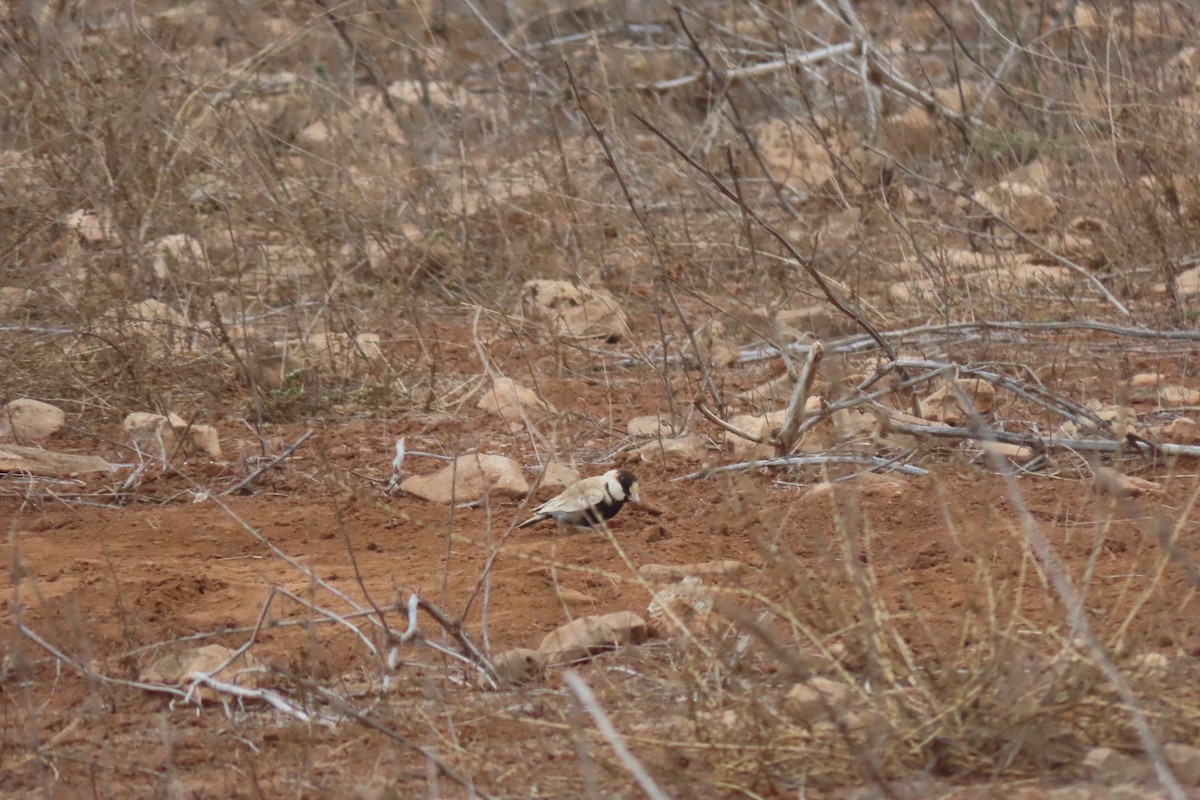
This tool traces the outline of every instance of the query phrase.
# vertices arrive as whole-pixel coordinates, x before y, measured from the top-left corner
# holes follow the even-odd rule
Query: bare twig
[[[813,343],[809,350],[806,361],[796,381],[785,415],[785,419],[777,438],[777,451],[779,455],[789,455],[794,451],[798,436],[798,432],[817,371],[824,352],[823,345],[819,341]]]
[[[248,486],[264,473],[273,468],[286,459],[314,434],[313,429],[309,429],[276,457],[269,462],[259,467],[233,486],[220,493],[221,496],[226,496],[242,490]]]
[[[573,670],[566,670],[563,677],[569,688],[592,717],[601,734],[607,740],[624,767],[634,778],[648,797],[652,800],[669,800],[668,795],[662,791],[635,756],[629,751],[619,733],[601,707],[587,683]]]
[[[733,202],[748,216],[781,244],[796,263],[800,265],[815,283],[832,305],[862,328],[893,361],[896,357],[895,352],[871,322],[840,298],[829,283],[812,262],[801,254],[786,236],[745,203],[738,193],[728,187],[710,170],[698,162],[661,130],[636,112],[630,111],[631,116],[654,134],[694,169],[706,177],[720,193]]]
[[[888,469],[910,475],[921,476],[928,474],[928,470],[911,465],[899,463],[892,459],[871,456],[816,454],[814,455],[794,455],[755,460],[708,468],[672,479],[673,482],[706,478],[717,474],[769,467],[786,466],[816,466],[834,464],[860,465],[875,469]]]

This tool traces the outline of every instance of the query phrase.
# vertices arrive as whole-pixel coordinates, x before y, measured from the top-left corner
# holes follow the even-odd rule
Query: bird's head
[[[620,487],[625,497],[635,503],[640,503],[640,497],[638,491],[638,482],[636,476],[630,470],[624,469],[615,470],[615,480]]]

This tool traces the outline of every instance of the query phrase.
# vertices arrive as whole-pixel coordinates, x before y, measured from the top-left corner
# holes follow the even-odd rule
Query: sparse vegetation
[[[1187,796],[1200,788],[1196,539],[1200,311],[1200,13],[1184,2],[701,2],[683,5],[435,0],[89,2],[9,3],[0,35],[0,515],[6,536],[0,640],[0,795],[304,797],[948,797]],[[633,461],[646,502],[594,534],[513,528],[567,480]],[[487,492],[490,476],[473,454],[504,454],[525,471]],[[412,475],[429,476],[429,503],[398,489]]]

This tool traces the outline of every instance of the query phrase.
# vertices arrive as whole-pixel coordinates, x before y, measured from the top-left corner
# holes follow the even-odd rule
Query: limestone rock
[[[813,723],[830,721],[845,712],[851,697],[851,689],[847,685],[824,677],[816,676],[803,683],[793,686],[785,698],[785,706],[796,718],[804,722]]]
[[[1165,406],[1191,406],[1200,405],[1200,389],[1172,385],[1158,387],[1158,401]]]
[[[656,415],[633,417],[627,424],[627,431],[631,436],[660,438],[671,437],[675,435],[675,426],[668,417]]]
[[[68,228],[76,232],[82,241],[90,245],[112,245],[119,244],[119,238],[115,226],[109,213],[80,209],[67,214],[62,223]]]
[[[734,560],[712,561],[678,565],[644,564],[639,567],[638,572],[641,577],[650,581],[665,581],[678,580],[690,576],[706,579],[735,578],[751,570],[745,563]]]
[[[173,456],[181,443],[183,454],[201,453],[215,459],[222,457],[217,429],[207,425],[194,424],[189,427],[186,421],[174,413],[163,415],[144,412],[131,412],[123,422],[123,427],[134,443],[142,452],[166,462]]]
[[[1143,495],[1159,496],[1165,493],[1163,487],[1151,481],[1123,474],[1111,469],[1103,467],[1096,467],[1094,481],[1097,488],[1101,493],[1119,497],[1139,497]]]
[[[494,380],[490,391],[486,392],[477,404],[477,408],[496,415],[511,423],[520,423],[527,417],[535,419],[547,414],[555,413],[554,407],[542,399],[532,390],[521,385],[507,377],[501,377]]]
[[[3,285],[0,289],[0,316],[13,314],[31,304],[36,298],[36,293],[29,289]]]
[[[1190,418],[1180,417],[1159,429],[1158,434],[1163,440],[1170,443],[1191,445],[1200,444],[1200,423]]]
[[[544,678],[545,664],[541,655],[538,651],[526,648],[516,648],[502,653],[494,657],[492,663],[501,681],[502,686],[509,685],[521,685],[540,682]]]
[[[724,323],[718,320],[712,320],[696,334],[696,344],[704,361],[709,365],[716,368],[724,368],[736,363],[740,355],[740,349],[727,331]]]
[[[891,474],[884,475],[873,473],[863,473],[850,480],[836,482],[824,481],[811,486],[803,497],[804,503],[848,493],[852,496],[867,497],[897,497],[904,493],[908,487],[908,483],[899,475]]]
[[[559,461],[551,461],[546,466],[541,486],[548,488],[566,488],[581,479],[578,471]]]
[[[1083,762],[1083,772],[1092,779],[1107,784],[1135,783],[1145,779],[1151,774],[1151,768],[1137,759],[1107,747],[1097,747],[1091,749],[1086,755]]]
[[[491,454],[473,454],[459,457],[452,463],[431,475],[415,475],[408,478],[401,484],[401,489],[428,501],[440,503],[464,503],[480,500],[490,493],[510,497],[523,497],[530,491],[519,464],[504,456]]]
[[[55,406],[34,399],[16,399],[6,404],[0,411],[0,439],[41,439],[52,435],[62,428],[65,423],[65,413]]]
[[[187,686],[194,682],[189,677],[194,673],[209,673],[233,657],[234,651],[222,645],[212,644],[201,647],[188,649],[161,657],[141,672],[140,680],[145,683]],[[243,653],[217,673],[211,676],[223,682],[249,688],[262,688],[269,683],[267,674],[251,654]],[[218,693],[208,688],[200,688],[200,695],[203,699],[214,700]]]
[[[297,369],[312,368],[324,370],[338,376],[350,377],[364,374],[382,361],[381,337],[377,333],[363,333],[352,336],[343,332],[314,333],[299,339],[278,340],[272,343],[276,351],[267,366],[273,370],[277,369],[283,377]],[[281,377],[277,383],[283,382]]]
[[[546,635],[537,650],[547,664],[556,665],[576,663],[621,645],[642,643],[648,637],[644,620],[629,612],[618,612],[610,615],[582,617],[560,627]]]
[[[574,589],[558,586],[556,592],[558,598],[565,606],[594,606],[598,601],[592,596]]]
[[[934,391],[920,403],[921,416],[926,420],[944,422],[952,426],[966,421],[967,415],[959,403],[957,394],[952,386],[947,384]],[[967,397],[971,399],[975,411],[983,415],[990,413],[995,407],[996,390],[991,384],[979,379],[970,379],[957,382]]]
[[[1175,776],[1184,787],[1193,788],[1200,786],[1200,748],[1187,744],[1173,743],[1165,745],[1166,754],[1170,766]]]
[[[27,472],[34,475],[67,477],[79,474],[102,472],[111,472],[115,467],[97,456],[82,456],[11,444],[0,444],[0,472]]]
[[[1047,229],[1057,209],[1057,204],[1051,196],[1039,188],[1026,183],[1010,181],[1003,181],[977,194],[977,200],[990,211],[1025,232],[1041,231]]]
[[[153,242],[149,248],[153,258],[152,266],[155,275],[160,279],[171,277],[181,277],[195,272],[206,263],[204,247],[200,241],[186,234],[179,233],[165,236]]]
[[[112,309],[105,314],[106,330],[119,341],[139,341],[152,355],[186,352],[193,329],[186,317],[167,304],[155,299],[146,299],[126,309]]]
[[[693,434],[684,437],[672,438],[651,441],[632,451],[631,456],[635,457],[646,463],[667,462],[688,462],[700,460],[708,450],[705,440],[698,435]]]
[[[544,324],[552,336],[567,338],[599,338],[615,342],[628,335],[628,326],[625,312],[611,295],[603,290],[577,286],[567,281],[545,280],[530,280],[523,285],[521,296],[522,313],[527,319]]]

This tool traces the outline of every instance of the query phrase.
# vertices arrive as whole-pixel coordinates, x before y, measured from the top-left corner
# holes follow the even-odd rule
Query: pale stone
[[[111,472],[115,467],[97,456],[82,456],[11,444],[0,444],[0,472],[27,472],[34,475],[68,477],[77,474],[101,472]]]
[[[2,286],[0,290],[0,316],[13,314],[31,304],[36,298],[36,293],[30,289],[8,286]]]
[[[276,358],[280,369],[285,374],[299,368],[314,367],[325,369],[339,375],[356,375],[378,364],[383,358],[380,335],[373,333],[363,333],[352,336],[342,331],[312,334],[300,339],[279,340],[273,343],[277,353]]]
[[[553,665],[577,663],[597,654],[625,644],[637,644],[646,640],[647,632],[645,622],[631,612],[618,612],[610,615],[582,617],[560,627],[546,635],[539,646],[538,652],[546,663]]]
[[[19,439],[41,439],[53,435],[65,425],[65,412],[53,405],[37,400],[21,398],[7,403],[0,411],[0,439],[14,438]]]
[[[1163,386],[1158,389],[1158,398],[1160,403],[1167,406],[1189,406],[1200,405],[1200,390],[1181,386]]]
[[[177,273],[182,269],[185,273],[205,264],[205,252],[202,243],[190,235],[180,233],[165,236],[153,242],[149,247],[153,257],[153,271],[158,278],[164,279]]]
[[[545,471],[541,486],[549,488],[565,488],[579,481],[580,475],[578,471],[559,461],[553,461],[546,464]]]
[[[920,402],[921,415],[925,420],[938,421],[954,425],[966,420],[967,416],[960,404],[957,393],[952,385],[944,384]],[[991,384],[980,379],[968,379],[958,381],[958,385],[970,400],[976,412],[982,415],[988,414],[995,408],[996,390]]]
[[[1015,464],[1021,464],[1027,462],[1035,456],[1035,451],[1030,446],[1002,442],[980,441],[980,446],[985,452],[996,454]]]
[[[511,497],[524,497],[530,489],[518,464],[503,455],[475,454],[458,457],[453,463],[430,475],[415,475],[408,478],[401,484],[401,489],[431,502],[446,503],[462,503],[478,501],[490,493]]]
[[[908,489],[908,484],[901,476],[893,474],[862,473],[851,480],[834,482],[830,481],[822,481],[810,487],[803,497],[803,501],[808,502],[838,495],[840,493],[851,493],[858,497],[895,498],[903,494]]]
[[[1181,417],[1162,427],[1159,432],[1162,439],[1170,443],[1181,444],[1200,444],[1200,423],[1190,418]]]
[[[80,209],[67,214],[63,222],[66,227],[76,232],[82,240],[88,244],[95,245],[108,244],[106,245],[120,244],[111,216],[108,212],[100,212]]]
[[[218,432],[211,426],[196,424],[189,426],[185,420],[172,412],[165,416],[146,412],[131,412],[123,422],[123,427],[135,444],[142,452],[165,461],[169,460],[181,442],[184,454],[202,453],[214,459],[222,458]]]
[[[557,597],[564,605],[576,607],[581,606],[594,606],[598,601],[593,597],[585,593],[572,589],[561,586],[557,588]]]
[[[552,336],[568,338],[601,338],[612,342],[628,336],[628,326],[625,312],[611,295],[603,290],[577,286],[567,281],[543,280],[531,280],[524,284],[521,294],[522,312],[527,319],[544,324]]]
[[[503,686],[518,685],[540,682],[544,678],[545,665],[542,656],[538,651],[526,648],[516,648],[499,654],[492,659],[492,664]]]
[[[987,209],[1021,230],[1026,232],[1046,230],[1052,218],[1057,211],[1057,203],[1048,193],[1026,183],[1004,181],[976,194],[976,199]]]
[[[1166,755],[1172,771],[1179,782],[1184,786],[1190,788],[1200,787],[1200,748],[1191,745],[1178,743],[1165,744]]]
[[[1166,384],[1166,376],[1159,373],[1150,372],[1146,373],[1139,373],[1131,377],[1128,382],[1129,388],[1133,390],[1152,389],[1156,389],[1161,385]]]
[[[490,391],[485,392],[476,407],[498,416],[509,422],[518,423],[523,421],[528,417],[539,418],[547,414],[555,413],[554,407],[542,399],[532,390],[507,377],[501,377],[494,380]]]
[[[631,455],[646,463],[669,462],[688,462],[700,460],[707,452],[707,445],[704,439],[698,435],[693,434],[684,437],[653,440],[632,451]]]
[[[188,649],[161,657],[141,672],[140,680],[145,683],[187,686],[194,682],[193,673],[210,673],[230,659],[235,653],[229,648],[215,643],[201,647]],[[262,688],[269,683],[268,675],[250,653],[243,653],[211,677],[224,682],[247,688]],[[198,692],[203,699],[210,700],[217,698],[216,690],[202,686]]]
[[[1108,784],[1136,783],[1143,780],[1151,774],[1150,767],[1135,758],[1106,747],[1097,747],[1091,749],[1086,755],[1083,762],[1083,771],[1089,778]]]
[[[1158,496],[1164,494],[1164,489],[1160,485],[1144,479],[1122,474],[1111,469],[1103,467],[1095,467],[1094,483],[1101,493],[1119,497],[1139,497],[1143,495]]]
[[[842,683],[822,677],[816,676],[803,683],[793,686],[785,698],[785,706],[799,720],[810,723],[830,721],[843,712],[851,697],[850,687]]]
[[[633,417],[627,424],[627,431],[630,435],[640,437],[670,437],[674,435],[675,429],[669,418],[657,415]]]
[[[643,578],[650,581],[662,581],[677,580],[690,576],[712,579],[728,577],[735,578],[749,571],[749,567],[742,562],[734,560],[720,560],[714,561],[675,565],[653,564],[644,564],[639,567],[638,574]]]
[[[715,598],[711,592],[705,588],[703,581],[700,577],[692,575],[686,577],[679,583],[666,586],[655,592],[646,610],[647,618],[654,621],[664,618],[669,620],[672,615],[685,621],[692,616],[708,614],[712,610]]]
[[[740,349],[727,331],[724,323],[718,320],[711,320],[696,336],[696,344],[704,361],[709,365],[718,369],[727,367],[737,362],[740,355]]]

